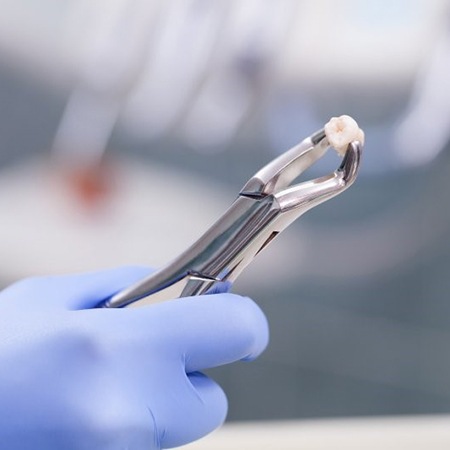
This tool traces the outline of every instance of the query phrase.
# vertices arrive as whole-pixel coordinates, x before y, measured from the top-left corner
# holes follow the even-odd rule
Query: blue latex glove
[[[123,268],[92,274],[28,279],[13,285],[0,293],[0,447],[7,449],[69,450],[73,449],[100,450],[107,449],[148,450],[178,446],[201,437],[219,426],[225,418],[227,407],[226,397],[218,385],[197,371],[243,359],[251,359],[260,354],[267,344],[268,336],[267,323],[260,309],[249,299],[226,293],[179,299],[142,308],[110,309],[89,309],[118,291],[149,274],[149,269]]]

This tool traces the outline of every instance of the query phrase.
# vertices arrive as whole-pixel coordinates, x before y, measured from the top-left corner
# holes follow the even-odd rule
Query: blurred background
[[[353,189],[307,214],[269,246],[245,272],[233,290],[255,298],[267,314],[271,328],[271,345],[263,356],[251,364],[240,363],[210,371],[230,396],[230,421],[406,414],[450,413],[450,151],[450,3],[445,0],[207,0],[0,0],[0,284],[4,286],[24,276],[98,269],[126,264],[162,265],[182,251],[227,208],[248,178],[263,164],[318,129],[334,115],[352,114],[367,134],[362,172]],[[332,155],[308,172],[312,178],[336,168],[338,159]]]

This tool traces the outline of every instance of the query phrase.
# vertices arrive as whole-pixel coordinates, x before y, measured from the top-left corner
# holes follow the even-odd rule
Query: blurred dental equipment
[[[218,221],[204,233],[202,237],[171,263],[167,266],[114,296],[103,304],[107,307],[140,306],[173,298],[204,294],[219,282],[233,282],[253,259],[282,231],[304,213],[318,205],[336,196],[353,184],[358,173],[364,141],[364,135],[354,119],[345,115],[340,117],[334,117],[321,129],[259,170],[243,187],[237,199]],[[331,145],[343,158],[340,167],[330,175],[291,186],[292,181],[324,155]]]
[[[79,80],[67,103],[53,143],[53,158],[64,172],[65,179],[75,187],[84,202],[88,204],[102,196],[107,188],[108,179],[112,174],[105,168],[103,156],[125,101],[141,72],[149,49],[150,38],[154,29],[155,10],[159,7],[157,3],[143,0],[115,0],[109,5],[98,24],[98,30],[89,49],[79,75]]]
[[[79,160],[97,161],[103,151],[115,124],[145,144],[162,138],[175,137],[195,150],[205,153],[227,149],[241,131],[251,129],[255,122],[269,134],[274,151],[279,152],[295,143],[297,133],[319,128],[325,119],[343,108],[363,120],[365,131],[384,144],[366,156],[365,173],[408,168],[414,150],[404,157],[405,150],[396,150],[399,139],[394,128],[404,115],[404,136],[412,123],[407,117],[424,84],[416,74],[427,72],[429,59],[448,24],[449,5],[446,0],[427,2],[397,0],[360,2],[349,0],[332,1],[258,0],[207,1],[201,0],[156,0],[145,2],[141,0],[81,0],[64,3],[56,9],[43,0],[37,0],[26,6],[11,0],[1,0],[2,12],[0,19],[0,50],[17,64],[59,86],[72,91],[54,145],[63,160],[79,153]],[[442,76],[446,73],[445,64],[439,63]]]
[[[422,69],[415,84],[414,91],[408,111],[398,122],[394,136],[394,149],[398,156],[406,165],[417,166],[425,164],[436,158],[450,140],[450,90],[441,88],[447,84],[450,73],[450,32],[448,28],[441,35],[436,46],[430,54],[428,62]]]
[[[54,145],[55,157],[64,164],[86,167],[98,167],[119,115],[124,115],[126,123],[138,134],[160,135],[168,130],[186,114],[182,129],[189,141],[200,147],[220,144],[234,134],[255,101],[261,72],[267,69],[286,31],[286,25],[294,4],[292,0],[283,0],[283,5],[276,5],[269,1],[221,2],[207,2],[196,0],[162,2],[150,2],[139,0],[116,0],[109,5],[103,18],[97,24],[97,30],[80,72],[78,83],[70,97],[56,135]],[[191,103],[190,111],[185,111],[186,103]]]

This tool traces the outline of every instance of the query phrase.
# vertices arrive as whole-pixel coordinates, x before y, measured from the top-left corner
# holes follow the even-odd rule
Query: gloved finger
[[[151,273],[151,269],[142,267],[132,267],[128,266],[96,272],[68,275],[28,278],[12,285],[3,291],[0,295],[0,301],[17,302],[25,303],[29,307],[43,308],[48,307],[59,307],[65,309],[74,310],[91,308],[96,306],[116,293],[143,278]]]
[[[158,329],[161,334],[160,338],[171,351],[178,355],[184,355],[186,372],[192,372],[229,363],[240,359],[252,359],[258,356],[267,346],[269,333],[267,321],[262,311],[251,299],[232,294],[218,294],[178,299],[141,308],[133,308],[122,310],[119,320],[126,333],[147,334],[149,340],[154,338],[152,329]],[[145,341],[142,346],[145,350]]]
[[[188,443],[198,439],[204,436],[220,426],[224,421],[226,417],[228,406],[226,397],[223,391],[218,384],[203,374],[196,372],[188,375],[190,386],[184,386],[189,392],[182,395],[183,402],[176,401],[177,405],[166,403],[166,407],[171,411],[167,414],[170,418],[164,426],[164,432],[160,439],[162,448],[170,448]]]
[[[232,284],[230,281],[223,281],[221,282],[216,282],[211,289],[209,289],[206,293],[206,295],[210,295],[215,294],[231,292]]]

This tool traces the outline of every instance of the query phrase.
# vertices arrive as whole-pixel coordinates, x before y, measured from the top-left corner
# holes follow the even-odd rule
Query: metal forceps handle
[[[337,170],[326,176],[290,186],[297,176],[324,155],[330,145],[322,129],[278,157],[258,171],[244,186],[236,200],[215,224],[210,228],[190,247],[165,267],[110,298],[101,306],[108,307],[141,306],[174,298],[204,294],[217,282],[234,281],[255,256],[282,231],[306,211],[339,194],[351,185],[356,180],[361,158],[362,144],[356,140],[349,144],[340,166]]]

